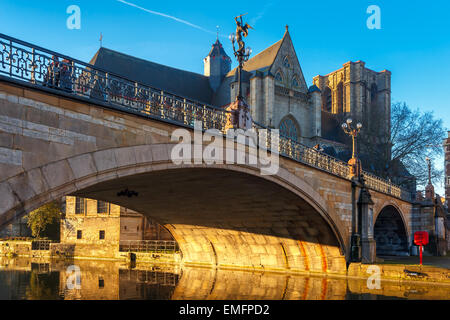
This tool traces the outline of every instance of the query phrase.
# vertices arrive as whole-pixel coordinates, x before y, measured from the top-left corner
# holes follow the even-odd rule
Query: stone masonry
[[[170,140],[170,134],[177,126],[132,115],[86,103],[2,82],[0,86],[0,166],[1,176],[0,223],[6,223],[52,200],[69,194],[115,203],[154,218],[170,231],[179,245],[183,255],[183,262],[212,266],[228,266],[270,270],[295,270],[309,272],[345,273],[352,225],[352,187],[350,181],[286,158],[280,158],[280,168],[275,176],[260,176],[260,166],[224,164],[186,164],[179,166],[171,162],[170,155],[175,143]],[[401,216],[409,236],[411,204],[383,193],[371,191],[374,207],[374,221],[385,206],[393,206]],[[126,187],[140,192],[138,197],[120,197],[116,194]]]

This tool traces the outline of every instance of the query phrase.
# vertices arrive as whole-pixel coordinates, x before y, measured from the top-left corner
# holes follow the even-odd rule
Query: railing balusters
[[[170,252],[172,253],[179,252],[179,248],[176,241],[166,240],[121,240],[119,243],[119,251],[124,252],[128,251],[129,252],[159,252],[166,253]]]

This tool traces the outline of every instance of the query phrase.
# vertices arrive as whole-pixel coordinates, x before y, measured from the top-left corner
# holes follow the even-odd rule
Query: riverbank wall
[[[9,257],[27,257],[36,258],[41,257],[45,258],[68,259],[86,259],[120,261],[138,263],[154,262],[161,263],[181,263],[181,252],[164,252],[160,251],[150,252],[119,251],[119,245],[106,244],[106,245],[81,244],[53,243],[49,241],[15,240],[4,240],[0,242],[0,256]]]

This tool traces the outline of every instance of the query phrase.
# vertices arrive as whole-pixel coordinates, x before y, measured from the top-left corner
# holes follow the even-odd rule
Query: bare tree
[[[416,179],[419,186],[426,186],[428,179],[428,168],[425,158],[428,157],[435,159],[443,155],[443,149],[442,142],[445,137],[446,130],[444,129],[442,119],[435,119],[432,112],[422,112],[418,109],[412,110],[404,103],[394,103],[391,108],[391,133],[392,155],[388,168],[391,169],[395,162],[401,162]],[[432,181],[435,183],[442,181],[443,177],[443,171],[437,169],[433,162],[432,164]]]
[[[421,112],[419,109],[411,110],[406,103],[402,102],[392,103],[391,110],[391,132],[389,141],[380,143],[374,143],[373,137],[377,134],[371,130],[365,134],[361,136],[361,144],[364,148],[363,152],[370,156],[367,165],[369,170],[383,177],[390,178],[397,183],[407,185],[416,180],[418,186],[423,187],[428,183],[428,169],[426,159],[428,157],[435,159],[443,155],[443,151],[442,142],[445,137],[446,130],[444,129],[442,120],[434,118],[433,112]],[[433,162],[432,167],[432,182],[437,183],[443,180],[443,171],[437,169]],[[372,123],[371,127],[375,129],[380,125],[384,125],[375,117],[369,120],[376,123]],[[383,150],[388,150],[391,146],[391,156],[388,158]]]

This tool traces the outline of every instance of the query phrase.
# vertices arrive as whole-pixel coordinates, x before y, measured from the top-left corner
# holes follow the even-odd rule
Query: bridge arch
[[[344,226],[334,211],[329,209],[323,198],[308,184],[282,167],[275,176],[261,176],[259,167],[240,165],[174,165],[169,158],[172,143],[115,148],[77,155],[29,170],[9,179],[7,183],[15,201],[3,216],[20,216],[50,201],[69,194],[112,202],[148,215],[167,227],[179,244],[186,262],[218,266],[235,266],[270,269],[285,269],[315,272],[345,272],[346,239]],[[213,222],[202,220],[207,217],[190,208],[205,209],[200,202],[193,200],[199,178],[204,185],[204,197],[197,195],[198,199],[220,206],[213,215]],[[126,188],[135,188],[158,205],[150,209],[148,205],[133,198],[119,198],[116,193]],[[176,207],[190,214],[184,217],[177,213]],[[158,199],[156,190],[162,188],[160,195],[166,195],[166,199]],[[185,189],[179,187],[178,183],[184,184]],[[214,211],[215,207],[211,206],[206,209]],[[220,185],[214,192],[215,185]],[[227,219],[220,218],[229,215]]]
[[[391,202],[383,207],[374,218],[374,237],[376,241],[376,247],[377,255],[408,255],[409,253],[408,229],[404,215],[401,210],[396,204]]]

